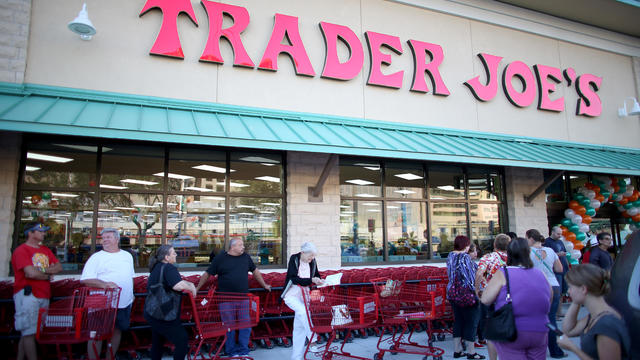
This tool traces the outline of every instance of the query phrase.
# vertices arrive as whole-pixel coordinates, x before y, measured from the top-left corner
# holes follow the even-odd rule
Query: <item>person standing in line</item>
[[[556,328],[556,316],[560,301],[560,287],[554,272],[558,273],[562,266],[558,257],[554,251],[550,248],[542,246],[544,238],[536,229],[531,229],[525,232],[531,248],[530,257],[534,267],[540,270],[545,276],[549,284],[552,288],[552,300],[548,315],[549,321]],[[557,344],[557,337],[555,332],[548,330],[548,345],[551,358],[562,358],[567,356]]]
[[[554,251],[560,260],[562,266],[562,270],[554,270],[557,281],[560,287],[561,296],[567,293],[568,288],[564,280],[564,276],[569,269],[569,266],[567,258],[567,253],[566,248],[562,240],[562,229],[558,226],[554,226],[551,230],[550,236],[545,240],[543,246],[550,248]]]
[[[610,290],[610,272],[591,264],[580,264],[568,272],[566,277],[569,285],[569,293],[573,301],[568,310],[562,325],[563,336],[557,341],[561,347],[573,352],[581,359],[609,359],[614,360],[631,358],[631,341],[628,330],[620,314],[605,301],[604,297]],[[588,310],[588,315],[578,320],[578,314],[582,305]],[[580,336],[580,347],[576,346],[569,337]]]
[[[62,269],[62,265],[49,248],[41,244],[44,239],[46,233],[50,228],[38,222],[30,222],[25,225],[24,230],[26,241],[14,250],[11,258],[11,262],[15,278],[14,282],[13,297],[15,308],[15,329],[21,333],[18,348],[17,360],[37,360],[37,355],[35,338],[39,308],[48,308],[51,295],[50,282],[53,275],[59,273]]]
[[[496,272],[507,263],[507,247],[511,239],[507,234],[498,234],[493,243],[494,251],[485,255],[480,259],[475,277],[476,294],[481,299],[482,294],[488,283]],[[485,320],[488,310],[488,306],[481,303],[480,306],[480,319],[478,327],[479,340],[480,344],[483,344],[480,339],[481,331],[485,325]],[[497,360],[497,352],[494,345],[490,342],[485,342],[486,345],[487,343],[489,359],[492,360]]]
[[[282,293],[281,297],[287,306],[295,312],[293,327],[292,346],[291,360],[300,360],[304,359],[305,340],[310,341],[309,350],[316,352],[321,349],[313,342],[313,334],[311,330],[304,301],[309,298],[309,287],[312,285],[320,285],[324,283],[320,276],[315,258],[317,254],[317,250],[314,244],[310,242],[305,242],[302,245],[299,253],[291,255],[288,264],[288,268],[285,281],[285,288]]]
[[[252,273],[254,277],[262,287],[269,291],[271,290],[271,286],[265,283],[260,272],[249,255],[244,252],[245,249],[243,240],[239,237],[234,237],[230,239],[229,250],[220,252],[214,259],[207,270],[203,273],[196,288],[196,292],[200,290],[208,280],[210,276],[218,275],[218,286],[217,291],[222,292],[238,293],[247,294],[249,289],[248,282],[248,272]],[[248,346],[251,328],[237,330],[238,338],[236,342],[236,330],[227,331],[227,339],[225,345],[225,352],[227,356],[246,356],[249,352]],[[234,303],[230,302],[221,304],[221,310],[224,321],[232,322],[236,320],[242,320],[249,319],[248,300],[247,303]]]
[[[135,275],[132,255],[127,251],[119,249],[120,239],[119,231],[114,228],[105,228],[101,232],[103,250],[94,253],[87,261],[82,271],[81,282],[84,286],[96,288],[121,288],[114,330],[110,343],[114,354],[118,351],[123,331],[129,330],[131,307],[134,299],[133,288],[133,279]],[[101,351],[102,342],[88,341],[88,353],[90,359],[98,359]],[[94,342],[97,353],[94,352]]]
[[[517,334],[516,340],[512,342],[493,342],[497,350],[499,358],[509,360],[516,359],[545,360],[548,336],[547,321],[547,316],[550,307],[551,289],[542,272],[534,267],[530,257],[530,250],[527,239],[517,238],[509,243],[507,250],[507,268],[495,273],[485,289],[481,299],[482,303],[486,305],[494,304],[496,311],[506,305],[506,297],[507,293],[505,271],[507,271]]]
[[[475,345],[475,340],[479,316],[479,307],[477,299],[475,295],[475,276],[477,265],[471,259],[468,253],[470,246],[470,241],[468,237],[460,235],[454,239],[454,251],[450,252],[447,258],[447,272],[449,281],[447,287],[447,297],[451,302],[454,314],[453,336],[454,338],[454,358],[467,357],[467,359],[485,359],[485,356],[478,354]],[[469,293],[465,300],[473,298],[472,304],[459,302],[462,299],[456,299],[456,294],[464,294]],[[467,354],[462,350],[462,341],[466,341]]]
[[[607,271],[611,270],[613,264],[613,260],[611,256],[607,250],[611,247],[612,242],[612,238],[611,234],[606,232],[601,232],[597,236],[598,245],[591,249],[591,253],[589,259],[589,263],[598,266],[603,269]]]
[[[170,245],[162,245],[157,250],[155,255],[150,261],[150,274],[148,280],[147,288],[149,289],[151,285],[162,283],[166,291],[185,292],[190,292],[194,298],[196,295],[196,289],[193,283],[182,279],[177,268],[175,266],[177,254],[174,248]],[[188,335],[181,322],[180,317],[180,303],[178,303],[177,316],[175,320],[171,321],[165,321],[156,319],[145,313],[144,318],[151,325],[152,335],[151,360],[158,360],[162,358],[162,349],[165,339],[173,343],[175,347],[173,355],[173,360],[183,360],[187,354],[188,348]],[[160,278],[161,272],[163,276]]]

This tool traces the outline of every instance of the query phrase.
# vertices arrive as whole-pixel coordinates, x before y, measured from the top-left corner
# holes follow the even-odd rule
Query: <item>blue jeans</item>
[[[227,324],[233,327],[233,324],[244,323],[249,323],[249,300],[244,301],[228,302],[222,302],[220,305],[221,319]],[[226,336],[225,351],[227,355],[246,355],[249,353],[249,349],[248,345],[251,331],[251,327],[237,330],[238,338],[236,342],[236,330],[232,330],[227,332]]]
[[[557,327],[556,318],[557,311],[559,306],[561,294],[561,287],[559,286],[552,287],[553,293],[553,298],[551,304],[550,310],[548,316],[549,322],[553,325]],[[549,351],[551,356],[557,356],[563,353],[559,346],[557,344],[557,334],[549,329],[548,338],[548,345]]]

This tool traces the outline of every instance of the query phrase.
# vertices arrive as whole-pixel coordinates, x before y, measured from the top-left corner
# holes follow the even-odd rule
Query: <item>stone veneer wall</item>
[[[0,81],[16,83],[20,84],[24,82],[27,56],[27,46],[29,33],[31,4],[31,0],[4,0],[0,2]]]
[[[329,154],[322,154],[299,152],[289,152],[287,156],[287,256],[285,267],[290,255],[299,252],[301,244],[307,241],[313,242],[318,249],[317,259],[320,270],[341,268],[340,229],[339,207],[340,203],[339,182],[339,168],[337,162],[326,181],[322,192],[323,202],[308,202],[308,188],[316,185],[319,178],[329,157]]]
[[[548,231],[548,225],[546,204],[544,192],[540,193],[530,204],[526,204],[524,200],[524,196],[529,195],[539,186],[544,182],[543,169],[506,167],[505,171],[506,193],[509,224],[509,231],[513,231],[519,236],[524,237],[527,230],[532,228],[540,231],[542,235],[547,235]]]
[[[18,178],[18,172],[20,159],[21,135],[17,133],[4,132],[0,132],[0,233],[0,277],[5,277],[9,275],[12,239],[14,224],[14,216],[16,201],[16,197]]]

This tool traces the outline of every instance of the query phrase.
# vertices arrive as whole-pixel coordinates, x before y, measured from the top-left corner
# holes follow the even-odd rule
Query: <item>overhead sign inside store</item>
[[[530,67],[521,61],[513,61],[503,68],[501,83],[504,95],[516,107],[528,107],[537,99],[537,109],[558,112],[566,110],[564,97],[551,98],[559,85],[565,82],[567,87],[573,86],[578,96],[575,114],[592,117],[602,114],[602,103],[597,93],[602,83],[602,78],[592,74],[577,75],[573,68],[562,69],[539,64]],[[207,14],[209,25],[209,36],[199,61],[223,64],[224,60],[220,50],[220,39],[224,37],[231,45],[234,55],[234,66],[254,68],[255,64],[245,49],[241,35],[250,23],[250,17],[247,8],[206,0],[200,1]],[[350,28],[341,25],[321,22],[319,26],[325,41],[325,52],[324,67],[320,77],[347,81],[353,79],[361,72],[364,64],[364,54],[362,42]],[[278,71],[278,55],[285,54],[290,57],[297,75],[312,77],[316,75],[300,35],[297,17],[276,13],[272,33],[257,68],[263,70]],[[153,9],[161,9],[163,16],[161,28],[149,54],[185,59],[178,34],[177,17],[184,12],[194,24],[199,25],[190,0],[147,0],[139,16]],[[407,41],[413,57],[413,73],[411,91],[444,96],[451,95],[438,69],[445,59],[441,45],[411,39]],[[384,75],[382,69],[392,63],[392,56],[382,52],[382,47],[399,55],[404,54],[400,37],[366,30],[365,35],[370,62],[367,84],[399,89],[403,86],[404,70]],[[483,102],[493,100],[498,91],[500,56],[482,53],[477,55],[484,66],[487,83],[483,84],[478,75],[464,83],[476,99]],[[350,58],[342,62],[338,55],[339,42],[349,49]],[[223,20],[225,15],[233,20],[233,25],[223,29]],[[521,89],[513,86],[514,81],[521,84]],[[426,77],[430,79],[431,87],[427,84]]]

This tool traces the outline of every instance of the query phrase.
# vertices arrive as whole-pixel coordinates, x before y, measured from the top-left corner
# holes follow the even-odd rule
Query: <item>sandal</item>
[[[477,353],[473,353],[475,354],[467,354],[467,359],[485,359],[485,356],[481,355]]]
[[[467,354],[463,351],[459,352],[454,352],[453,356],[454,358],[458,358],[467,356]]]

